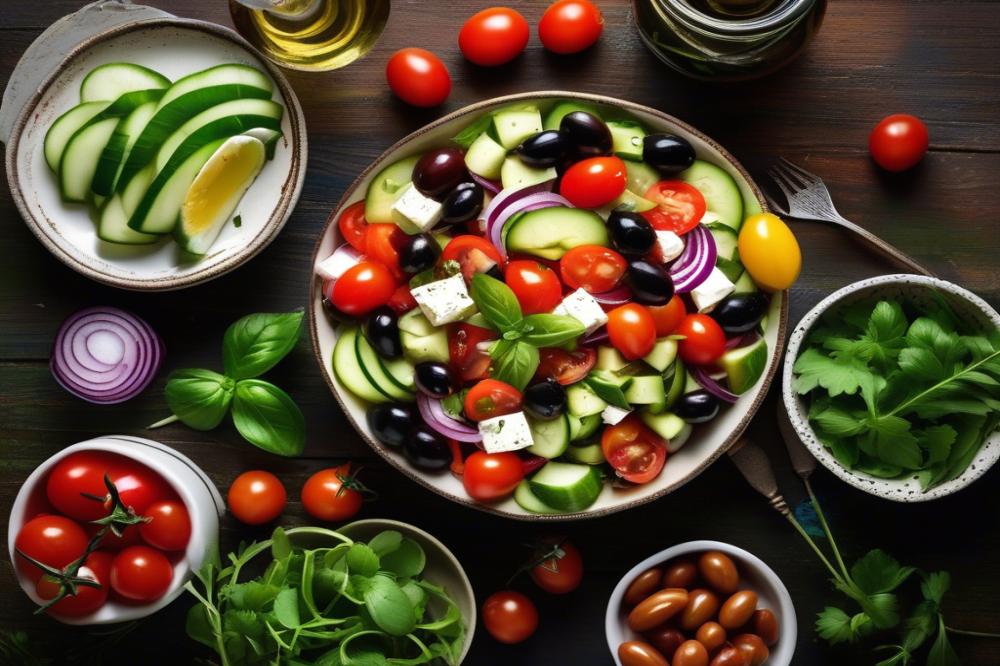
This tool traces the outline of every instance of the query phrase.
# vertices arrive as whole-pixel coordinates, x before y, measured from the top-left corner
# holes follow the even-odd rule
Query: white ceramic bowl
[[[700,540],[675,545],[651,556],[634,566],[620,581],[613,590],[607,606],[605,621],[605,631],[609,649],[617,666],[622,666],[617,654],[619,645],[629,640],[643,640],[641,636],[629,629],[626,622],[627,610],[623,602],[626,589],[640,573],[682,556],[689,556],[711,550],[721,551],[734,560],[740,575],[740,589],[751,589],[758,594],[758,607],[770,610],[775,614],[779,625],[779,638],[777,643],[770,648],[770,656],[766,662],[766,666],[790,666],[797,642],[797,618],[790,594],[784,584],[773,570],[761,560],[747,551],[726,543],[708,540]]]
[[[818,438],[809,424],[807,402],[793,390],[794,373],[793,367],[806,337],[818,320],[831,309],[863,299],[883,299],[932,304],[930,296],[935,289],[943,297],[970,330],[1000,328],[1000,314],[986,302],[971,292],[957,285],[940,279],[908,274],[895,274],[876,277],[853,283],[829,295],[808,312],[796,326],[789,339],[783,370],[783,401],[795,431],[815,457],[834,474],[851,485],[873,495],[898,502],[919,502],[943,497],[964,488],[981,476],[1000,459],[1000,429],[996,430],[987,438],[978,454],[963,475],[923,493],[915,476],[894,479],[884,479],[846,468],[840,464]]]
[[[762,379],[734,405],[725,409],[710,423],[697,427],[689,442],[671,457],[663,472],[653,482],[627,489],[614,489],[607,483],[596,502],[584,512],[541,516],[527,512],[510,499],[491,504],[476,502],[467,495],[460,480],[448,472],[436,474],[420,470],[409,464],[400,452],[386,448],[375,440],[364,418],[368,405],[345,388],[333,372],[330,359],[339,333],[323,311],[319,279],[314,279],[308,313],[315,355],[328,385],[353,425],[371,447],[391,464],[418,483],[451,500],[477,509],[522,520],[547,521],[595,517],[627,509],[653,500],[678,488],[695,477],[730,447],[749,423],[764,397],[777,368],[785,337],[784,330],[787,318],[787,300],[782,292],[772,299],[765,335],[771,354]],[[733,176],[742,191],[744,201],[762,209],[765,205],[763,196],[744,168],[718,144],[688,125],[655,109],[608,97],[563,91],[543,91],[497,98],[469,106],[442,118],[409,135],[387,150],[355,180],[333,211],[320,236],[313,255],[313,265],[325,259],[343,242],[336,223],[341,210],[364,198],[369,181],[385,166],[402,158],[436,147],[448,145],[451,138],[474,119],[499,107],[516,102],[550,103],[555,100],[570,99],[581,100],[608,109],[627,112],[655,131],[671,132],[689,139],[699,157],[720,166]]]
[[[25,523],[47,507],[44,484],[48,473],[56,463],[72,453],[80,451],[103,451],[118,454],[146,465],[170,484],[187,508],[191,519],[192,534],[186,551],[173,561],[174,575],[170,588],[164,596],[151,604],[135,605],[110,601],[92,615],[74,618],[56,618],[67,624],[82,625],[107,624],[135,620],[149,615],[166,606],[183,592],[183,586],[208,558],[218,556],[219,519],[226,509],[223,499],[207,475],[192,461],[182,454],[158,442],[136,437],[114,435],[96,438],[69,446],[39,465],[24,482],[16,497],[11,510],[8,532],[8,549],[12,564],[15,560],[14,545],[16,536]],[[35,592],[33,584],[13,566],[22,590],[37,604],[43,603]]]

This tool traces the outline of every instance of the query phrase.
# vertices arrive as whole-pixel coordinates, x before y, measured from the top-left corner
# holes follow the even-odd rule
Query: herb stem
[[[175,422],[179,421],[179,417],[175,415],[170,416],[147,426],[147,429],[155,429]]]
[[[845,585],[848,584],[837,570],[832,565],[828,559],[818,547],[814,541],[802,527],[790,511],[786,517],[792,525],[813,550],[833,576],[835,580]]]
[[[817,497],[808,478],[803,478],[803,482],[810,498],[811,503],[816,513],[821,526],[827,537],[837,563],[842,573],[845,580],[851,581],[851,578],[833,535]]]
[[[909,406],[922,400],[927,396],[944,386],[948,385],[967,373],[973,371],[980,366],[1000,356],[1000,349],[985,357],[919,393],[901,403],[884,416],[894,416],[905,411]]]
[[[945,629],[950,633],[954,634],[974,637],[991,638],[1000,639],[1000,634],[996,633],[981,632],[957,629],[952,627],[946,626]]]

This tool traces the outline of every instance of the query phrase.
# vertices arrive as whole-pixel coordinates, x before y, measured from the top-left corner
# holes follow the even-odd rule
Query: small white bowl
[[[611,594],[606,611],[605,629],[608,646],[616,666],[622,666],[617,653],[621,643],[632,640],[644,640],[640,635],[629,629],[626,621],[627,609],[623,602],[626,589],[638,575],[647,570],[677,558],[713,550],[721,551],[734,560],[740,575],[740,589],[751,589],[758,594],[758,607],[770,610],[775,614],[779,627],[779,638],[775,645],[771,647],[766,666],[789,666],[792,662],[797,640],[797,619],[791,596],[782,581],[770,567],[748,551],[726,543],[708,540],[698,540],[675,545],[651,556],[634,566],[618,583]]]
[[[994,431],[985,441],[976,457],[963,474],[926,492],[922,492],[915,475],[898,479],[883,479],[843,467],[816,435],[809,423],[807,401],[793,390],[794,373],[793,367],[809,331],[827,311],[859,300],[871,298],[931,303],[930,295],[935,289],[969,328],[1000,328],[1000,314],[986,302],[968,290],[944,280],[911,274],[892,274],[859,281],[842,288],[825,298],[804,316],[791,333],[783,368],[783,401],[795,431],[815,457],[828,469],[848,484],[875,496],[899,502],[919,502],[940,498],[962,489],[984,474],[1000,457],[1000,429]]]
[[[37,604],[43,603],[36,593],[32,582],[20,572],[15,563],[14,545],[17,534],[26,522],[42,511],[47,504],[44,495],[44,482],[53,466],[68,455],[80,451],[103,451],[118,454],[143,464],[160,475],[174,490],[187,508],[190,516],[192,532],[186,551],[174,563],[173,581],[166,594],[154,602],[142,605],[126,604],[112,600],[90,615],[72,618],[52,616],[65,624],[80,625],[98,625],[136,620],[152,614],[169,604],[183,592],[183,586],[208,558],[218,556],[219,519],[225,510],[225,504],[214,484],[196,464],[184,455],[158,442],[142,438],[119,435],[96,438],[69,446],[39,465],[23,483],[12,506],[8,530],[8,550],[15,574],[22,589]]]

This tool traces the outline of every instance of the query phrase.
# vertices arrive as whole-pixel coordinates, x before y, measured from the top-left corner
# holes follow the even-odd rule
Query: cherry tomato
[[[94,521],[106,515],[103,503],[85,496],[90,495],[103,498],[108,494],[104,481],[105,474],[110,474],[114,465],[120,459],[114,454],[98,451],[81,451],[66,456],[55,465],[49,473],[46,483],[46,495],[51,505],[61,513],[80,521]]]
[[[127,508],[131,508],[136,514],[144,515],[150,505],[160,500],[177,498],[175,492],[156,472],[141,464],[119,456],[119,458],[109,475],[117,490],[122,504]],[[110,511],[111,507],[110,498],[105,501],[104,507],[106,511]]]
[[[96,551],[89,554],[75,576],[99,583],[100,587],[78,585],[76,595],[67,595],[46,610],[51,615],[66,617],[81,617],[94,613],[106,603],[110,589],[110,572],[113,556],[109,553],[102,551]],[[36,582],[36,593],[44,602],[53,599],[61,592],[61,585],[57,579],[48,575],[44,575]]]
[[[770,213],[760,213],[747,218],[740,230],[738,241],[738,249],[741,260],[754,282],[762,289],[769,292],[781,291],[789,288],[796,280],[801,270],[801,252],[795,236],[786,224],[778,217]]]
[[[389,269],[397,280],[402,280],[405,276],[399,265],[399,251],[407,241],[408,235],[396,225],[391,223],[382,223],[378,224],[369,224],[365,236],[365,250],[366,258],[384,265]]]
[[[505,281],[514,293],[520,305],[524,315],[550,312],[562,301],[562,286],[556,273],[547,267],[535,261],[527,260],[515,260],[508,264],[505,274]]]
[[[929,135],[927,127],[920,119],[908,114],[892,114],[878,123],[869,136],[869,150],[875,162],[885,170],[893,172],[904,171],[913,167],[921,161],[926,153],[929,145]]]
[[[328,468],[315,473],[307,480],[302,489],[301,500],[307,513],[317,519],[327,521],[343,521],[355,516],[361,508],[362,495],[354,486],[350,470],[350,463],[335,468]]]
[[[344,240],[361,253],[366,253],[366,245],[365,240],[368,224],[364,216],[365,202],[359,201],[346,208],[341,214],[338,220],[338,229]]]
[[[402,284],[395,290],[387,303],[399,316],[412,310],[417,307],[417,303],[413,297],[410,288],[408,284]]]
[[[139,525],[131,525],[125,527],[121,536],[117,536],[110,530],[105,533],[101,538],[98,545],[100,549],[114,551],[120,550],[125,547],[142,543],[142,539],[140,535]],[[84,526],[84,530],[88,537],[88,540],[93,538],[102,528],[103,526],[89,523]]]
[[[498,265],[503,268],[504,262],[498,250],[488,241],[484,238],[472,235],[460,235],[450,240],[443,250],[439,262],[442,264],[449,261],[455,261],[459,263],[461,271],[467,282],[471,282],[472,277],[477,273],[486,273],[493,265]]]
[[[552,379],[563,385],[569,385],[577,382],[584,378],[596,364],[597,352],[591,348],[580,348],[570,351],[554,348],[543,348],[539,350],[540,361],[536,376],[543,379]]]
[[[710,365],[719,359],[725,351],[726,336],[716,321],[706,314],[690,314],[685,317],[674,333],[685,337],[679,341],[678,354],[684,362],[693,365]]]
[[[451,79],[446,67],[436,55],[424,49],[411,47],[399,50],[389,60],[386,67],[386,75],[388,83],[393,93],[406,103],[420,107],[433,107],[442,104],[451,92]]]
[[[596,208],[606,205],[620,196],[625,190],[627,183],[626,169],[623,161],[616,157],[594,157],[576,162],[563,174],[560,184],[560,194],[572,203],[577,208]]]
[[[597,245],[583,245],[572,248],[564,254],[559,263],[562,280],[572,289],[582,288],[591,293],[600,293],[609,291],[619,284],[627,269],[627,262],[624,257],[612,249]]]
[[[191,533],[191,525],[189,513],[183,503],[176,501],[160,501],[149,506],[144,514],[150,521],[139,525],[139,532],[142,538],[147,544],[164,551],[178,551],[186,549]]]
[[[283,511],[287,500],[286,490],[280,480],[273,474],[266,471],[256,470],[243,473],[234,480],[228,491],[227,498],[229,509],[236,518],[245,524],[256,525],[269,522],[277,518]]]
[[[501,499],[510,495],[524,478],[521,460],[516,454],[508,452],[490,454],[483,451],[476,451],[464,460],[463,484],[467,493],[474,499],[487,502]]]
[[[513,413],[520,410],[522,401],[522,394],[518,389],[506,383],[492,379],[484,379],[471,388],[464,399],[464,413],[470,420],[481,421],[495,417]]]
[[[673,333],[687,314],[686,305],[679,295],[675,294],[667,304],[660,306],[647,306],[654,319],[657,337],[663,337]]]
[[[459,46],[464,56],[473,63],[483,66],[498,66],[511,61],[523,51],[529,39],[529,27],[527,21],[519,12],[507,7],[491,7],[475,14],[464,23],[459,34]]]
[[[45,514],[28,521],[21,529],[15,540],[15,547],[18,552],[53,568],[62,569],[80,557],[86,550],[88,539],[82,527],[67,517]],[[34,582],[43,575],[43,571],[23,557],[17,556],[17,568]]]
[[[147,546],[137,545],[123,549],[115,556],[110,568],[110,584],[115,593],[129,600],[147,603],[162,597],[169,590],[173,577],[173,568],[166,556],[158,550]]]
[[[573,544],[567,541],[563,541],[549,548],[553,555],[539,563],[530,570],[529,574],[534,582],[542,589],[552,594],[566,594],[576,589],[581,583],[583,576],[583,564],[580,552]]]
[[[539,619],[537,610],[533,602],[523,594],[515,591],[506,590],[495,593],[486,599],[482,609],[484,625],[494,639],[504,644],[514,644],[522,642],[534,634],[537,629]]]
[[[464,382],[480,380],[487,377],[491,362],[489,354],[478,345],[483,342],[496,339],[496,335],[492,330],[464,323],[457,323],[448,326],[449,357],[452,368]]]
[[[608,314],[608,320],[607,329],[611,343],[627,360],[636,360],[649,354],[656,342],[656,326],[653,316],[646,307],[638,304],[629,303],[611,310]]]
[[[600,10],[592,3],[587,0],[560,0],[547,7],[538,25],[539,37],[546,49],[559,54],[570,54],[580,52],[595,43],[602,33],[604,20]]]
[[[602,435],[601,446],[608,463],[614,468],[617,475],[627,481],[638,484],[646,483],[657,477],[663,468],[667,456],[666,441],[657,435],[644,425],[634,413],[617,424],[605,427]]]
[[[644,198],[656,203],[657,207],[642,214],[656,230],[672,231],[679,235],[685,234],[699,224],[706,211],[706,203],[704,197],[698,189],[684,181],[673,180],[656,182],[645,194]]]
[[[348,269],[334,284],[331,300],[336,308],[349,315],[361,316],[388,302],[397,288],[396,282],[388,268],[382,264],[369,261],[362,261]]]

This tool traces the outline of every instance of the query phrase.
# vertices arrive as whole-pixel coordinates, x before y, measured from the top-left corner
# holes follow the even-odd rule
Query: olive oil
[[[237,30],[250,42],[272,60],[283,67],[311,71],[325,71],[345,66],[364,55],[372,48],[384,29],[390,11],[390,0],[230,0],[230,11]]]

